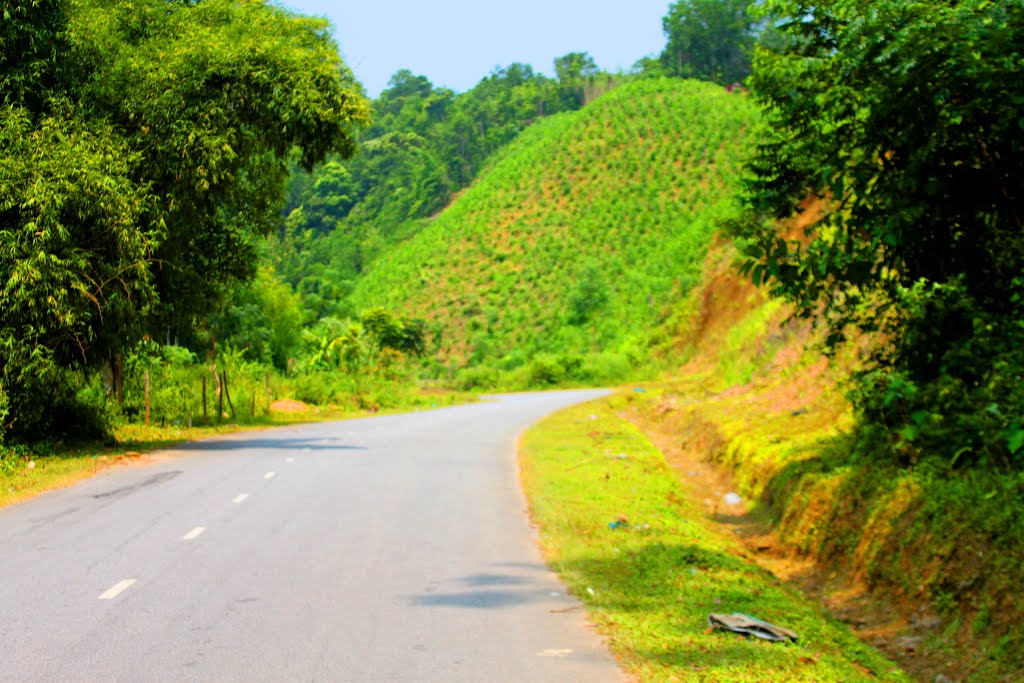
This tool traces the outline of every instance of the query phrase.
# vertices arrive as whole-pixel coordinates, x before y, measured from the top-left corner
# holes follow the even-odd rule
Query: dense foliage
[[[938,454],[957,464],[980,463],[1018,469],[1024,467],[1024,326],[1024,129],[1020,115],[1024,99],[1024,4],[1019,0],[948,3],[935,0],[855,1],[809,3],[780,1],[767,4],[785,39],[778,50],[759,54],[752,83],[768,112],[747,193],[756,220],[742,228],[752,276],[795,302],[800,316],[822,313],[836,343],[850,329],[880,332],[855,398],[872,443],[886,442],[900,461],[914,462],[925,454]],[[773,221],[790,216],[808,193],[825,199],[827,214],[802,235],[789,234]]]
[[[329,153],[351,153],[357,127],[367,119],[368,107],[328,35],[325,22],[301,18],[269,4],[207,0],[201,3],[57,1],[5,4],[0,36],[0,400],[5,416],[0,432],[10,429],[23,436],[81,427],[88,422],[64,414],[81,406],[76,393],[85,383],[83,373],[121,355],[147,334],[191,336],[197,321],[213,311],[234,282],[254,274],[256,240],[275,226],[288,157],[296,150],[301,164],[310,167]]]
[[[374,104],[375,121],[361,136],[358,155],[348,162],[333,159],[309,174],[295,173],[286,210],[287,220],[274,250],[278,271],[300,293],[309,322],[323,316],[351,316],[354,311],[346,300],[352,284],[375,258],[419,230],[426,219],[448,204],[454,193],[470,183],[491,156],[538,119],[562,111],[578,109],[614,80],[601,72],[587,53],[570,53],[555,60],[556,79],[549,78],[520,63],[497,69],[465,93],[457,94],[405,69],[396,73]]]

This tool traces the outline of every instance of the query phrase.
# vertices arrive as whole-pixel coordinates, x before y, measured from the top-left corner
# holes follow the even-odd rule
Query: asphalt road
[[[275,429],[193,443],[159,455],[151,464],[117,467],[78,485],[0,511],[0,681],[150,681],[585,682],[622,681],[623,676],[575,601],[542,562],[517,479],[515,438],[529,423],[559,408],[598,396],[600,391],[507,396],[477,405],[396,416]]]

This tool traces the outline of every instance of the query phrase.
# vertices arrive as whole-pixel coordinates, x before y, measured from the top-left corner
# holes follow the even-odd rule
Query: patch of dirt
[[[285,413],[294,414],[307,412],[312,409],[309,405],[297,400],[285,399],[272,402],[269,406],[270,411],[281,413]]]

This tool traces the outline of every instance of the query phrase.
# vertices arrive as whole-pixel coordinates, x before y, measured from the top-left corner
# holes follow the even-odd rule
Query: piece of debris
[[[798,638],[797,634],[790,630],[769,623],[741,613],[734,613],[730,615],[711,613],[708,618],[708,622],[710,630],[722,629],[753,636],[774,642],[792,641],[796,642]]]
[[[624,529],[629,528],[628,517],[621,515],[614,521],[609,523],[609,529],[615,530],[618,529]]]
[[[633,388],[635,393],[646,393],[646,391],[644,388],[640,387]]]
[[[736,493],[730,492],[725,495],[724,498],[725,503],[729,505],[740,505],[743,501],[742,497]]]

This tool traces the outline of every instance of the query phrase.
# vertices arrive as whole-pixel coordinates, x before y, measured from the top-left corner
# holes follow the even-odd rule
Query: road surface
[[[504,396],[492,402],[406,415],[298,426],[234,435],[186,445],[158,455],[151,464],[116,467],[85,482],[0,511],[0,681],[203,681],[530,682],[621,681],[624,677],[578,606],[541,560],[516,474],[515,438],[529,423],[559,408],[601,395],[594,391]]]

